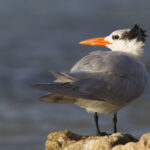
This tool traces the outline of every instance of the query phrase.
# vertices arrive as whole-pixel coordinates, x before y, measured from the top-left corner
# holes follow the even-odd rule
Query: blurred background
[[[39,98],[44,92],[37,91],[28,87],[29,84],[38,83],[52,82],[53,78],[48,71],[52,70],[61,71],[69,71],[75,62],[92,51],[100,49],[107,50],[106,48],[100,47],[94,47],[79,45],[78,42],[84,39],[99,36],[107,35],[114,30],[119,29],[132,27],[135,23],[139,24],[148,31],[147,33],[149,36],[150,26],[150,12],[150,1],[144,0],[128,0],[124,1],[116,0],[112,1],[108,0],[35,0],[1,0],[0,5],[0,84],[0,149],[11,150],[44,150],[44,144],[47,138],[48,133],[52,131],[68,129],[76,133],[90,135],[96,135],[95,125],[93,119],[93,115],[88,113],[84,110],[74,105],[54,104],[41,102]],[[139,138],[143,134],[150,131],[150,99],[142,98],[140,100],[136,101],[129,106],[121,110],[118,115],[118,130],[125,133],[127,132]],[[100,119],[100,126],[103,131],[112,132],[112,115],[99,115]],[[149,38],[148,36],[146,49],[150,49]]]

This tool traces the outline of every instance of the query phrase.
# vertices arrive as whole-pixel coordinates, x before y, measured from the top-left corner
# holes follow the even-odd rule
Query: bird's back
[[[111,102],[116,103],[124,104],[129,102],[141,95],[141,94],[144,90],[146,86],[148,81],[148,76],[146,68],[145,70],[145,65],[137,58],[127,53],[122,52],[108,51],[95,51],[84,57],[75,64],[71,70],[72,73],[81,75],[85,73],[85,75],[81,78],[86,78],[85,76],[87,76],[89,84],[91,84],[89,89],[87,90],[90,92],[94,95],[100,98],[101,97],[102,99],[106,99]],[[85,84],[87,83],[83,83],[81,84]],[[89,83],[92,82],[93,84]],[[119,100],[122,99],[122,101]]]
[[[108,73],[117,74],[121,76],[135,76],[145,74],[143,75],[147,74],[147,72],[143,63],[137,58],[127,53],[114,51],[95,51],[93,52],[79,60],[76,64],[72,67],[71,72],[93,72]]]

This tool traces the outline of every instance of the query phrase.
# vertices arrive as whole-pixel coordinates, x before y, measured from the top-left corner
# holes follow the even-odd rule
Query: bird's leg
[[[118,132],[117,131],[117,113],[114,113],[113,122],[114,133]]]
[[[105,132],[101,132],[99,128],[98,120],[98,116],[97,112],[95,112],[94,117],[95,122],[97,131],[97,136],[102,136],[109,135]]]
[[[97,112],[95,112],[94,117],[95,122],[97,131],[97,135],[101,136],[101,133],[99,127],[98,121],[98,117]]]

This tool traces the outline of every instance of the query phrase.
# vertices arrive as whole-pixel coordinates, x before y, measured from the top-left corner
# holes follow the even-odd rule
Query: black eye
[[[113,35],[112,38],[115,39],[119,39],[119,36],[117,35]]]

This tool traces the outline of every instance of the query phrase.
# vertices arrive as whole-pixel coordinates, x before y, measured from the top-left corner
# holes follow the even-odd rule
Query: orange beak
[[[106,38],[104,37],[96,37],[98,38],[94,38],[81,41],[80,44],[86,45],[99,46],[105,46],[109,44],[113,44],[108,41],[104,40]]]

